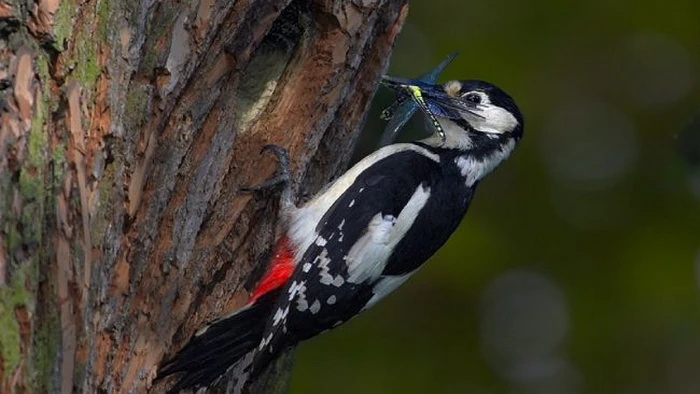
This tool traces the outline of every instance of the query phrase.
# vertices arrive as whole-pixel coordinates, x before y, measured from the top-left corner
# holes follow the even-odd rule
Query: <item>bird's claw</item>
[[[262,154],[266,152],[271,151],[279,158],[283,157],[288,159],[288,153],[286,149],[277,145],[271,144],[265,144],[261,149],[260,153]]]
[[[276,145],[269,144],[263,146],[260,152],[261,154],[270,151],[275,155],[278,161],[278,165],[277,174],[273,177],[257,185],[240,187],[239,191],[246,192],[256,192],[264,190],[268,190],[280,186],[287,187],[291,179],[289,165],[289,155],[286,149]]]

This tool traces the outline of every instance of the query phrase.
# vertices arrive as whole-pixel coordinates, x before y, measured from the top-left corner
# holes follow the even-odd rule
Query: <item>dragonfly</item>
[[[459,52],[451,52],[439,64],[414,80],[395,77],[386,75],[382,77],[382,84],[397,92],[397,100],[383,111],[380,117],[388,122],[380,139],[379,147],[393,143],[398,133],[419,108],[426,115],[434,131],[444,140],[446,134],[435,116],[440,116],[455,119],[459,117],[459,112],[469,112],[476,116],[470,109],[469,104],[446,95],[441,86],[435,84],[442,72],[454,59]]]

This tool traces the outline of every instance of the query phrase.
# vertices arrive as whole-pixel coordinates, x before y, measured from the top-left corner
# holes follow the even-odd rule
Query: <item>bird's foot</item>
[[[269,144],[264,146],[261,150],[261,154],[270,151],[275,155],[278,161],[278,165],[276,173],[273,177],[257,185],[239,188],[241,191],[253,193],[262,191],[271,190],[278,188],[282,188],[281,205],[284,208],[293,206],[293,195],[292,191],[289,155],[286,149],[276,145]]]

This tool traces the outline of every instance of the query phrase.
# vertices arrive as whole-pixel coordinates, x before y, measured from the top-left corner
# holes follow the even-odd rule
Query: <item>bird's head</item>
[[[400,101],[412,97],[439,126],[434,127],[442,131],[443,135],[436,133],[423,142],[433,146],[475,153],[480,155],[491,153],[495,150],[506,150],[510,152],[523,135],[524,125],[522,114],[512,98],[498,87],[487,82],[475,80],[452,81],[442,84],[429,84],[424,82],[391,77],[386,76],[382,83],[398,92]]]

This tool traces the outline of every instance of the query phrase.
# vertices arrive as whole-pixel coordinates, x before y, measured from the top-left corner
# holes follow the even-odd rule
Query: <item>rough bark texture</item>
[[[407,11],[406,0],[300,1],[278,0],[190,0],[181,2],[80,0],[0,0],[0,265],[0,392],[162,392],[168,382],[151,387],[158,362],[180,348],[200,325],[245,303],[250,286],[260,277],[273,241],[277,207],[275,194],[252,196],[238,192],[239,186],[259,183],[275,172],[274,158],[258,155],[262,145],[272,143],[288,148],[291,154],[295,188],[303,200],[345,169],[359,128]],[[281,385],[286,372],[272,378],[255,391],[266,392]]]

